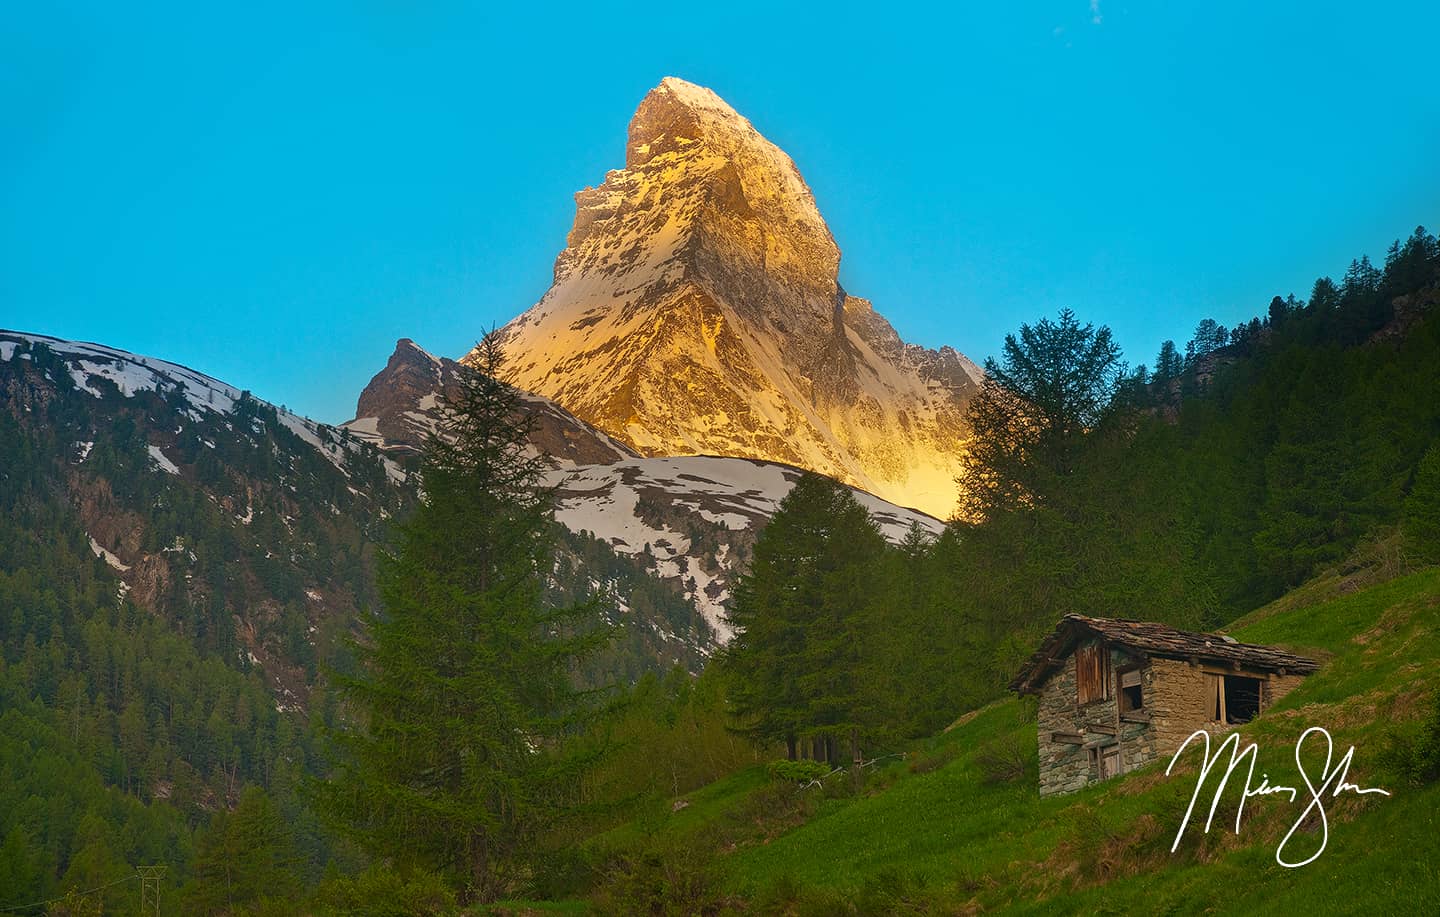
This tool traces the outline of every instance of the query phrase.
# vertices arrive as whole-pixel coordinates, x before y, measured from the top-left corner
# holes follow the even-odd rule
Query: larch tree
[[[1229,332],[1224,326],[1220,325],[1213,319],[1207,318],[1200,321],[1187,348],[1186,363],[1191,364],[1196,360],[1209,354],[1227,345],[1229,341]]]
[[[338,735],[339,772],[323,793],[340,820],[369,851],[403,868],[416,867],[451,875],[468,901],[490,901],[506,889],[540,829],[563,810],[587,761],[560,741],[586,708],[570,677],[579,659],[603,637],[594,603],[555,608],[545,600],[544,584],[553,567],[553,494],[543,485],[544,459],[526,450],[529,421],[517,390],[502,380],[502,352],[492,332],[480,342],[478,365],[442,396],[442,420],[423,452],[420,502],[410,519],[399,525],[392,550],[381,558],[377,578],[382,610],[367,620],[364,638],[356,644],[360,673],[338,681],[362,725]]]
[[[1161,348],[1156,358],[1153,376],[1153,381],[1157,383],[1164,383],[1176,378],[1183,372],[1183,362],[1173,340],[1167,340],[1162,343]]]

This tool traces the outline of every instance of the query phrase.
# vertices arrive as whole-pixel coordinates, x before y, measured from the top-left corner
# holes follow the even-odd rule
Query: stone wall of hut
[[[1118,690],[1112,689],[1112,696],[1080,706],[1077,693],[1076,657],[1073,651],[1040,688],[1038,703],[1039,792],[1043,796],[1073,792],[1099,779],[1091,750],[1119,745],[1122,774],[1161,758],[1168,759],[1196,729],[1208,729],[1212,735],[1222,734],[1234,727],[1210,720],[1210,687],[1206,667],[1179,660],[1154,658],[1139,668],[1143,705],[1140,715],[1120,715]],[[1261,680],[1261,713],[1302,683],[1305,676],[1243,673]],[[1110,649],[1111,675],[1136,662],[1121,649]]]
[[[1073,651],[1044,684],[1039,695],[1037,722],[1040,794],[1044,796],[1075,791],[1098,778],[1091,750],[1096,749],[1102,754],[1106,748],[1119,745],[1122,773],[1140,766],[1155,757],[1155,744],[1150,722],[1121,720],[1118,693],[1112,688],[1110,697],[1093,701],[1082,706],[1078,703],[1075,655]],[[1110,652],[1111,682],[1115,671],[1134,662],[1124,651],[1112,648]],[[1148,669],[1141,669],[1142,691],[1148,706],[1151,689]],[[1057,735],[1070,737],[1070,741],[1056,740]],[[1093,640],[1079,646],[1094,645]]]

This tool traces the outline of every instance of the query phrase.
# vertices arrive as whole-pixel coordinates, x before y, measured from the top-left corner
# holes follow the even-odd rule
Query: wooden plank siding
[[[1108,699],[1112,696],[1111,691],[1110,654],[1103,644],[1098,643],[1092,645],[1078,648],[1075,653],[1077,690],[1077,702],[1081,705]]]

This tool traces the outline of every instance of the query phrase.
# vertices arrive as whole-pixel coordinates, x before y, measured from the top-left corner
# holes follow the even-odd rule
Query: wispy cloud
[[[1100,0],[1090,0],[1089,5],[1093,24],[1100,25],[1103,21],[1103,16],[1100,7]]]

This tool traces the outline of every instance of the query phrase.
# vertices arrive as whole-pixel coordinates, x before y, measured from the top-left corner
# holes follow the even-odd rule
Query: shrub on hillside
[[[918,774],[930,773],[941,768],[958,758],[962,749],[958,743],[949,742],[931,751],[922,753],[912,756],[907,768],[911,773]]]
[[[832,768],[822,762],[807,760],[797,760],[793,761],[781,759],[771,762],[767,767],[767,772],[773,781],[806,783],[823,778],[831,772]]]
[[[747,903],[748,912],[763,915],[783,915],[787,917],[886,917],[897,914],[921,915],[962,913],[956,890],[928,882],[922,874],[892,867],[867,877],[856,887],[827,887],[805,886],[788,874],[775,879],[755,898]]]
[[[1037,751],[1035,743],[1027,737],[1011,734],[993,741],[984,746],[975,758],[985,782],[992,784],[1010,783],[1031,778],[1038,773]]]
[[[313,900],[314,913],[325,915],[347,915],[351,917],[433,917],[455,913],[454,895],[442,878],[432,873],[416,871],[403,875],[382,866],[374,866],[355,876],[333,876],[326,879],[315,892]]]
[[[593,912],[602,915],[653,915],[661,917],[707,917],[740,913],[738,903],[721,891],[712,852],[693,846],[675,846],[622,858],[614,863],[605,880],[590,900]]]
[[[1436,692],[1430,699],[1418,729],[1392,732],[1384,752],[1384,761],[1404,779],[1415,785],[1424,785],[1440,779],[1440,692]]]

